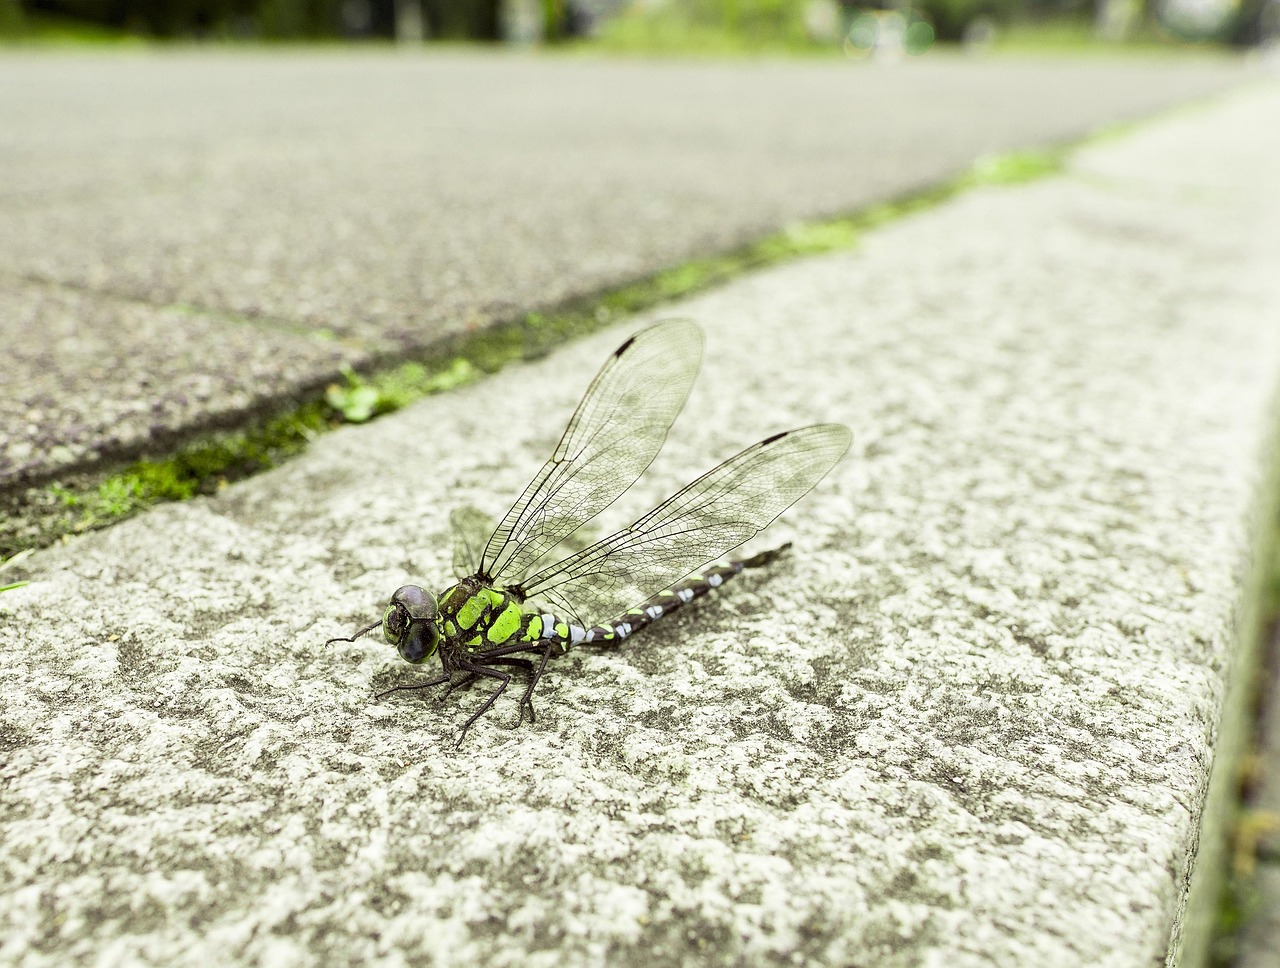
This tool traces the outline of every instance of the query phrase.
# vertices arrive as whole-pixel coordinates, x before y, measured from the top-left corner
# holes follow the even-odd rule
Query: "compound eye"
[[[384,637],[388,643],[395,645],[403,658],[412,663],[420,663],[436,651],[441,638],[435,623],[437,612],[435,598],[420,586],[407,585],[401,587],[392,595],[389,606],[384,613],[383,626]]]
[[[384,638],[389,644],[398,645],[408,629],[409,623],[409,614],[404,605],[393,603],[385,611],[383,621]]]
[[[420,586],[406,585],[398,589],[392,596],[390,600],[391,605],[399,605],[406,609],[410,620],[431,620],[435,618],[436,612],[436,603],[434,597]]]
[[[440,641],[440,634],[434,624],[422,622],[413,624],[404,640],[398,644],[398,650],[401,656],[405,661],[416,664],[424,661],[434,653]]]

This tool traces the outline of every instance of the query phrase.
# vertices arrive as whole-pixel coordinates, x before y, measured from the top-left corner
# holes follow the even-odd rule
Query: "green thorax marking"
[[[441,631],[447,641],[479,650],[498,647],[514,639],[527,624],[525,610],[512,595],[467,578],[449,588],[440,596],[438,603],[438,620]]]

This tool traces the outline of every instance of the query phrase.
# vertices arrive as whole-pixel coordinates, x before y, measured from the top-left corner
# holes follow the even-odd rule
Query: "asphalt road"
[[[695,256],[726,249],[801,219],[842,213],[941,181],[985,154],[1068,139],[1230,86],[1249,73],[1236,60],[1018,61],[936,56],[892,67],[838,62],[721,62],[614,61],[431,51],[383,52],[202,52],[7,55],[0,65],[0,369],[0,494],[65,473],[168,448],[210,426],[225,426],[328,381],[341,365],[420,349],[447,335],[622,283]]]

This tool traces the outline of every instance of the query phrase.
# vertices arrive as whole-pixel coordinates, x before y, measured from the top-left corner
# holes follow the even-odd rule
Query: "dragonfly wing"
[[[820,481],[849,449],[852,435],[846,426],[823,423],[779,434],[753,445],[692,482],[629,527],[530,577],[517,591],[528,597],[540,598],[587,624],[607,620],[638,604],[703,565],[752,538]]]
[[[702,348],[702,331],[691,321],[673,318],[650,327],[630,338],[608,359],[587,390],[550,460],[543,466],[494,531],[483,552],[478,573],[498,585],[517,582],[543,555],[612,503],[628,489],[653,460],[664,443],[670,427],[686,401],[700,365]]]
[[[453,550],[453,567],[455,576],[461,579],[475,575],[480,567],[481,554],[489,537],[494,531],[495,523],[491,516],[473,506],[465,506],[454,510],[450,516]]]

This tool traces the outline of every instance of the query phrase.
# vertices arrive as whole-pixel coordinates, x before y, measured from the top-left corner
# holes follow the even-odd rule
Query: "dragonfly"
[[[613,352],[590,384],[553,453],[497,525],[472,507],[450,514],[455,582],[436,596],[419,585],[404,585],[393,593],[381,619],[353,634],[325,642],[352,642],[379,628],[405,661],[418,666],[437,655],[441,672],[427,681],[395,686],[376,697],[446,686],[440,698],[483,679],[497,686],[463,725],[456,745],[509,687],[516,671],[528,677],[514,729],[535,718],[532,696],[550,660],[579,645],[613,646],[745,571],[771,563],[788,545],[745,558],[713,563],[752,538],[809,492],[850,448],[852,433],[842,424],[822,423],[773,434],[733,456],[682,488],[627,527],[563,556],[559,554],[575,533],[623,495],[655,459],[689,395],[701,364],[704,336],[694,321],[670,318],[639,331]]]

